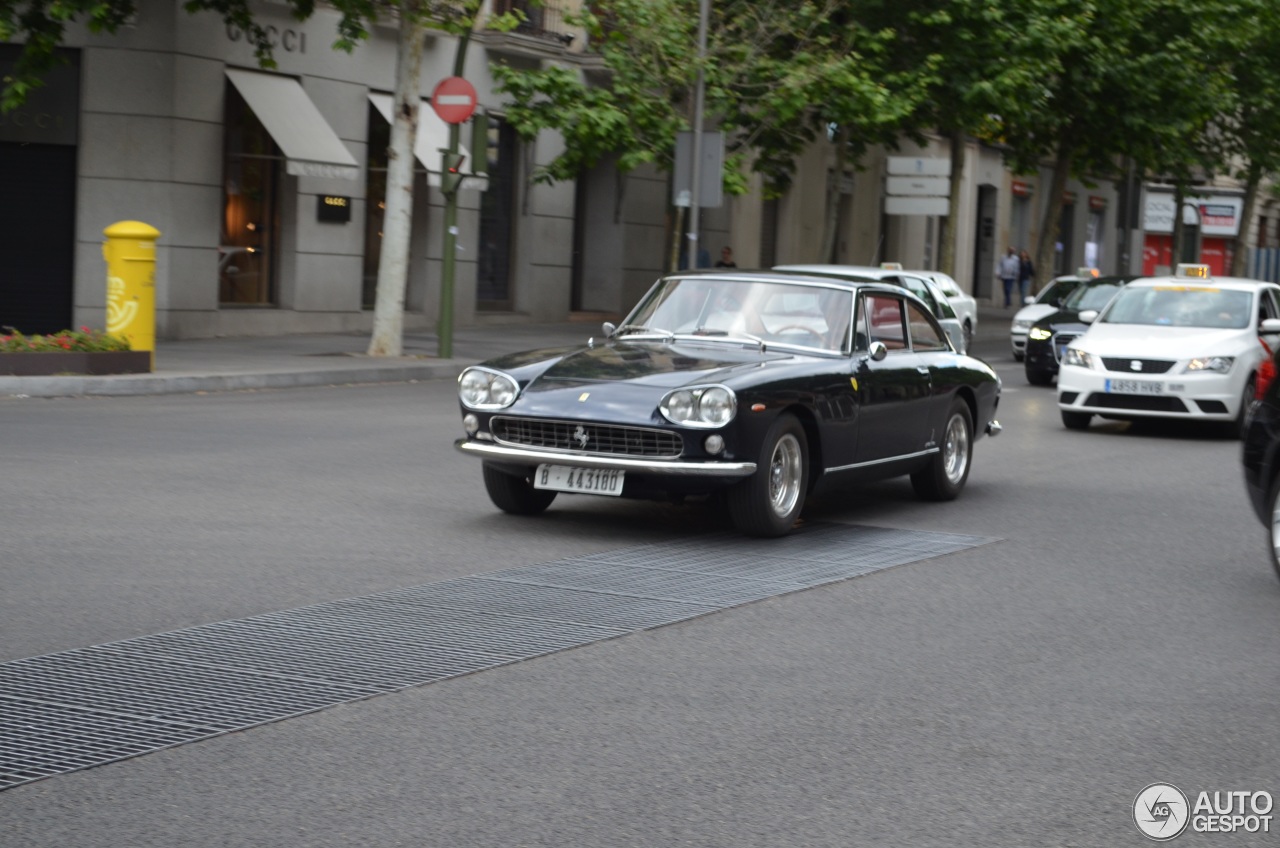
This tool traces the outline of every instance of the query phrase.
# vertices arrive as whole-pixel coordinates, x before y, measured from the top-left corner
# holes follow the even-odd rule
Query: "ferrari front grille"
[[[682,440],[678,433],[657,429],[593,423],[498,416],[490,420],[494,439],[503,444],[604,455],[650,457],[678,457],[682,452]]]

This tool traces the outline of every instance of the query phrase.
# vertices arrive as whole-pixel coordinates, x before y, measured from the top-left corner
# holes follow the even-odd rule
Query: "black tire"
[[[1067,429],[1076,430],[1087,430],[1093,417],[1091,413],[1074,412],[1063,410],[1061,413],[1062,423]]]
[[[1026,354],[1019,352],[1014,352],[1013,357],[1016,362],[1023,362]]]
[[[910,475],[911,483],[918,496],[929,501],[944,501],[956,499],[965,484],[971,465],[974,427],[968,405],[961,398],[954,398],[948,412],[941,450],[933,456],[927,467]]]
[[[1270,495],[1268,499],[1268,513],[1271,519],[1267,523],[1272,565],[1278,577],[1280,577],[1280,479],[1273,481]]]
[[[1037,386],[1049,386],[1053,382],[1054,374],[1048,372],[1028,368],[1024,369],[1027,381],[1032,385]]]
[[[731,519],[738,530],[747,535],[762,537],[776,537],[786,535],[798,519],[804,504],[808,483],[808,455],[807,440],[803,427],[793,415],[784,413],[773,423],[766,435],[757,460],[757,472],[726,490],[725,500]]]
[[[1241,404],[1236,419],[1230,426],[1230,434],[1242,440],[1246,437],[1246,423],[1249,409],[1255,398],[1256,390],[1256,375],[1251,375],[1247,381],[1241,399]]]
[[[558,494],[554,491],[535,489],[527,477],[510,475],[485,463],[482,468],[484,484],[491,501],[504,512],[520,515],[536,515],[545,511]]]
[[[965,348],[962,352],[968,354],[972,348],[973,336],[973,329],[971,321],[966,320],[963,325],[963,337]]]

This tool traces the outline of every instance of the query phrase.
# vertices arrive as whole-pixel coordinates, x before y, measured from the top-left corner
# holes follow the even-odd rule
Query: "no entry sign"
[[[431,99],[432,106],[442,120],[451,124],[463,123],[471,117],[476,107],[477,97],[474,87],[462,77],[453,76],[443,79],[434,89]]]

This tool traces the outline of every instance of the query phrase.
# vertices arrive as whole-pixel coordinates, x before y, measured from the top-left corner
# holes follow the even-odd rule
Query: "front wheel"
[[[1280,576],[1280,480],[1273,481],[1269,502],[1269,508],[1270,520],[1268,526],[1269,540],[1271,552],[1271,562],[1279,578]]]
[[[763,537],[778,537],[788,533],[798,518],[804,504],[808,475],[807,439],[803,427],[793,415],[783,414],[771,426],[762,445],[755,474],[727,489],[725,499],[731,519],[738,530],[744,534]]]
[[[1053,380],[1053,373],[1027,368],[1025,371],[1026,378],[1029,383],[1034,386],[1048,386],[1052,384]]]
[[[1076,430],[1086,430],[1089,426],[1091,421],[1092,415],[1088,413],[1074,412],[1062,410],[1061,415],[1063,424],[1067,429]]]
[[[507,474],[486,463],[483,467],[483,478],[486,490],[491,500],[498,508],[507,513],[521,515],[535,515],[545,511],[555,498],[556,492],[534,488],[531,481],[526,477]]]
[[[962,352],[967,354],[972,349],[973,335],[973,327],[971,321],[965,320],[963,327],[963,339],[965,348]]]
[[[942,501],[955,499],[965,485],[970,468],[973,442],[973,425],[968,405],[959,397],[952,401],[948,416],[941,450],[932,459],[927,467],[911,475],[911,483],[918,496],[927,500]]]
[[[1230,424],[1230,433],[1243,441],[1247,434],[1246,425],[1249,409],[1255,398],[1256,392],[1256,376],[1251,376],[1247,381],[1240,402],[1240,408],[1235,421]]]

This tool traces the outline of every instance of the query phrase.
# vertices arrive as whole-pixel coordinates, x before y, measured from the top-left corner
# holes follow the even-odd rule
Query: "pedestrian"
[[[1004,297],[1004,308],[1010,308],[1013,290],[1020,273],[1020,260],[1014,247],[1008,246],[1006,254],[997,262],[996,274],[1002,281]]]
[[[738,267],[734,261],[732,249],[728,246],[723,246],[721,253],[721,258],[716,262],[715,267],[732,268]]]
[[[1034,265],[1028,251],[1024,249],[1019,253],[1019,271],[1018,282],[1020,294],[1019,306],[1025,301],[1029,293],[1029,289],[1034,280],[1035,274],[1035,270]]]

